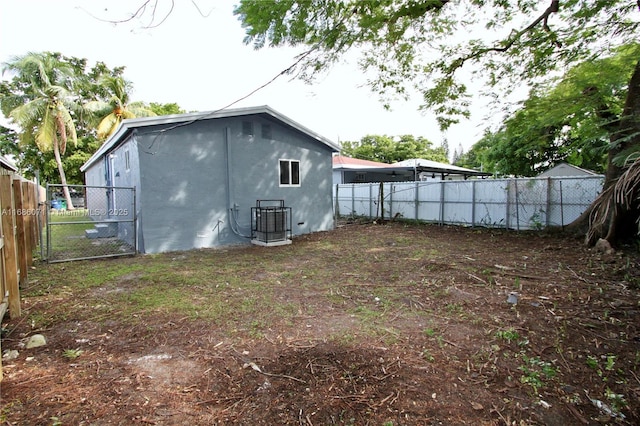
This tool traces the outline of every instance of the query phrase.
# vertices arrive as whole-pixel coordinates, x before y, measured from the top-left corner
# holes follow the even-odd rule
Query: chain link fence
[[[137,241],[135,188],[121,187],[103,187],[79,185],[68,185],[72,206],[67,205],[68,201],[64,195],[62,185],[47,185],[47,197],[46,201],[47,211],[43,238],[46,248],[43,257],[50,262],[55,262],[130,255],[137,253]]]
[[[504,179],[477,179],[461,181],[407,182],[394,182],[351,184],[340,184],[335,187],[334,199],[337,215],[388,219],[401,218],[444,224],[504,228],[522,230],[541,229],[552,226],[564,226],[574,221],[586,210],[601,191],[604,180],[603,176],[559,177]]]

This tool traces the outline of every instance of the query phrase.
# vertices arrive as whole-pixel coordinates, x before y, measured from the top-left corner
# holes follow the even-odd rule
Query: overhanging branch
[[[463,66],[467,61],[478,58],[488,53],[493,52],[502,53],[508,51],[522,36],[535,28],[541,23],[545,31],[552,34],[552,31],[548,24],[548,20],[551,15],[559,11],[559,0],[552,0],[551,3],[543,13],[530,24],[516,33],[509,36],[504,45],[491,47],[482,49],[456,59],[452,63],[448,68],[448,73],[452,73],[457,69]],[[555,40],[555,44],[557,47],[561,47],[560,41]]]

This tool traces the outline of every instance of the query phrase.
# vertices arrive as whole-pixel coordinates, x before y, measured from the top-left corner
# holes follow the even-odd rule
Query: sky
[[[29,52],[52,51],[75,57],[88,59],[90,64],[101,61],[111,68],[126,66],[124,77],[133,83],[132,101],[176,103],[186,111],[210,111],[224,107],[248,95],[271,80],[295,62],[296,55],[304,51],[304,46],[294,47],[256,49],[243,43],[244,31],[236,16],[232,14],[234,0],[176,0],[174,8],[165,21],[155,28],[144,28],[151,23],[148,13],[141,18],[115,24],[108,21],[125,21],[136,11],[143,1],[63,0],[0,0],[0,64]],[[344,61],[312,84],[307,84],[285,74],[232,107],[268,105],[295,121],[335,142],[358,140],[368,134],[396,136],[407,134],[425,137],[437,147],[447,140],[451,153],[461,145],[465,151],[481,138],[487,121],[481,101],[476,99],[470,120],[465,120],[443,133],[439,130],[433,114],[418,112],[419,98],[393,102],[391,111],[386,111],[377,97],[365,85],[366,80],[355,64]],[[155,16],[164,17],[171,1],[159,0],[160,9]]]

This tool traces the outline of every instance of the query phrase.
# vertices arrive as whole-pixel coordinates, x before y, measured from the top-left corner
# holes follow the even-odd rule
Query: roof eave
[[[287,125],[305,134],[320,143],[326,146],[333,152],[339,152],[339,145],[300,124],[266,105],[261,106],[230,109],[216,110],[212,111],[151,117],[128,119],[122,121],[114,134],[106,140],[94,155],[81,166],[80,170],[84,172],[102,156],[110,150],[121,141],[134,129],[142,127],[156,126],[208,119],[213,119],[242,116],[247,115],[266,114]]]

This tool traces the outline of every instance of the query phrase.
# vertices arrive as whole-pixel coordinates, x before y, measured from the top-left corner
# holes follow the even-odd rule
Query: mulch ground
[[[37,266],[29,278],[36,282],[24,292],[22,319],[4,319],[2,349],[19,351],[16,359],[3,359],[0,419],[5,425],[105,425],[109,424],[196,425],[460,425],[575,425],[640,423],[640,261],[637,249],[607,254],[586,248],[578,239],[557,235],[397,223],[343,225],[336,230],[297,237],[291,246],[269,248],[255,247],[183,252],[181,259],[193,257],[220,264],[231,258],[246,257],[250,263],[277,262],[283,270],[277,281],[256,269],[249,276],[273,295],[275,302],[297,307],[295,314],[256,329],[252,319],[239,312],[227,321],[209,321],[174,312],[140,312],[134,321],[113,315],[93,318],[75,307],[80,299],[89,307],[105,295],[64,281],[49,283],[56,291],[36,291],[42,284],[38,275],[57,267],[71,270],[88,262]],[[32,319],[62,307],[66,310],[60,320],[43,329],[32,327]],[[151,284],[130,276],[113,278],[113,291]],[[37,332],[46,336],[48,344],[40,348],[24,349],[24,340]],[[160,261],[164,258],[143,256],[96,262],[126,263]],[[77,358],[63,355],[72,347],[83,351]],[[227,298],[238,297],[228,288]]]

